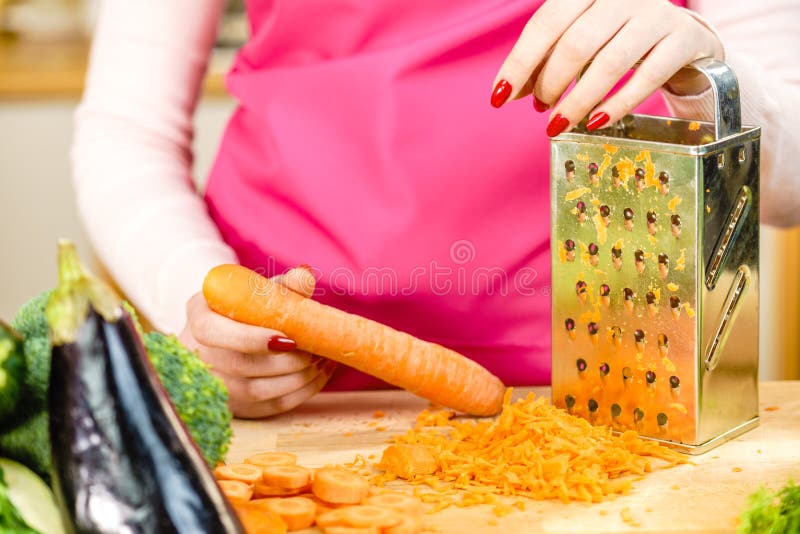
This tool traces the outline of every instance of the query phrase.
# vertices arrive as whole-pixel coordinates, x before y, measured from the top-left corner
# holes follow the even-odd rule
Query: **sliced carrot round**
[[[387,447],[383,453],[380,464],[386,471],[394,474],[403,479],[410,479],[420,475],[429,475],[435,473],[438,468],[438,463],[428,447],[421,445],[410,445],[398,444]]]
[[[331,468],[323,468],[316,471],[312,487],[312,492],[318,497],[324,501],[332,503],[356,504],[361,502],[367,495],[369,490],[369,484],[366,479],[356,474],[341,469]]]
[[[246,534],[286,534],[287,530],[287,524],[275,513],[260,507],[247,504],[241,504],[234,507],[234,508]]]
[[[295,465],[297,460],[296,455],[288,452],[275,451],[261,453],[250,456],[244,460],[244,463],[255,465],[260,467],[264,467],[278,465]]]
[[[308,487],[293,489],[281,488],[261,483],[257,483],[254,487],[254,495],[256,498],[283,497],[295,496],[308,490]]]
[[[251,498],[253,494],[253,486],[237,480],[219,480],[217,483],[224,496],[232,503],[241,503],[248,502]]]
[[[260,499],[251,501],[252,505],[262,506],[280,516],[287,525],[289,531],[305,529],[313,525],[316,514],[316,505],[312,500],[302,497],[289,497],[287,498],[282,498]]]
[[[337,508],[316,516],[316,524],[321,528],[327,528],[333,526],[349,526],[343,517],[343,508]]]
[[[383,534],[419,534],[422,530],[422,521],[419,516],[411,515],[401,516],[401,522],[391,527],[383,528]]]
[[[296,489],[308,486],[311,480],[311,474],[309,470],[303,467],[292,465],[288,466],[284,465],[277,465],[275,466],[267,466],[262,468],[264,484],[272,486],[289,489]]]
[[[243,463],[239,464],[218,465],[214,470],[215,477],[219,480],[238,480],[246,483],[253,484],[261,481],[263,474],[261,468],[250,464]]]
[[[331,526],[323,529],[325,534],[381,534],[380,529],[373,527],[360,527],[338,526]]]
[[[386,528],[398,524],[401,518],[399,513],[394,510],[377,506],[369,505],[356,505],[342,508],[342,517],[350,526],[359,527],[367,527]]]
[[[407,514],[418,515],[422,514],[424,510],[422,501],[418,498],[404,493],[396,492],[388,492],[369,496],[362,503],[392,509],[403,514]]]

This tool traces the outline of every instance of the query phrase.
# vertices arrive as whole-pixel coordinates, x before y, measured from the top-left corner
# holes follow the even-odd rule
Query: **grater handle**
[[[714,122],[715,126],[715,139],[719,140],[741,131],[741,114],[739,86],[735,73],[725,62],[710,58],[703,58],[693,62],[686,67],[702,72],[709,81],[715,98]]]

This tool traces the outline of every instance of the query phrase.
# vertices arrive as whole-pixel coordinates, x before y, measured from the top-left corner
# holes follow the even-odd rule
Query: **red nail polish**
[[[504,79],[499,81],[495,87],[491,97],[491,105],[496,108],[501,107],[506,101],[510,95],[512,90],[511,85]]]
[[[550,107],[548,104],[542,101],[535,96],[537,95],[533,95],[533,106],[535,110],[541,113],[542,112],[547,111]]]
[[[598,129],[605,125],[609,120],[609,115],[604,112],[598,112],[590,118],[587,122],[586,126],[588,131],[593,131]]]
[[[269,350],[277,352],[289,352],[295,350],[297,347],[296,342],[293,340],[279,335],[275,335],[270,337],[268,341],[268,346]]]
[[[546,129],[546,132],[549,137],[554,137],[558,135],[564,131],[568,127],[570,123],[569,119],[568,119],[559,113],[554,116],[549,123]]]

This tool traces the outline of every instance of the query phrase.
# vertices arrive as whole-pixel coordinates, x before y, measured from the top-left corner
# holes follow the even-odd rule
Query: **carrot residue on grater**
[[[677,258],[676,263],[675,270],[677,271],[681,271],[685,270],[686,258],[686,248],[682,248],[680,252],[680,256]]]
[[[580,187],[566,193],[565,196],[565,201],[570,201],[575,200],[579,198],[585,194],[591,192],[591,188],[587,187]]]
[[[678,205],[682,202],[682,198],[680,196],[676,195],[668,202],[668,208],[671,213],[675,213],[676,210]]]

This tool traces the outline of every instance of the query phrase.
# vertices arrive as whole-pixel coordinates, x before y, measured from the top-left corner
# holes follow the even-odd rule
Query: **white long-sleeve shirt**
[[[204,275],[216,264],[237,262],[235,252],[223,242],[191,180],[192,119],[224,0],[137,0],[106,0],[101,12],[91,56],[85,95],[77,112],[73,157],[73,178],[84,226],[98,255],[125,292],[158,329],[178,331],[185,321],[185,301],[200,289]],[[792,164],[800,149],[800,17],[799,0],[763,0],[757,3],[741,0],[695,0],[688,3],[721,37],[727,61],[737,73],[741,89],[743,123],[762,126],[761,201],[762,221],[785,227],[800,223],[800,181]],[[698,96],[680,97],[664,92],[669,107],[676,116],[705,119],[713,117],[713,97],[709,90]]]

